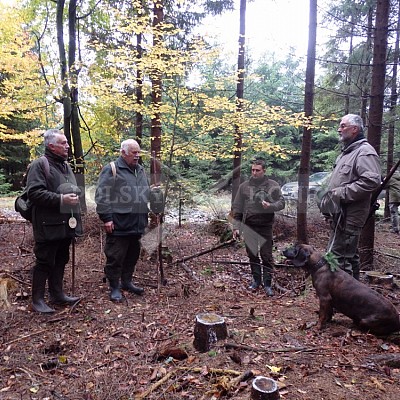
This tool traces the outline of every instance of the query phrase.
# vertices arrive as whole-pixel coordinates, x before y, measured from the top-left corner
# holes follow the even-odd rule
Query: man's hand
[[[234,229],[233,232],[233,239],[236,240],[240,240],[240,231],[238,229]]]
[[[114,225],[113,221],[108,221],[110,222],[105,222],[104,224],[104,228],[107,234],[108,233],[112,233],[114,229]]]
[[[77,194],[73,193],[69,193],[67,194],[62,194],[62,204],[69,205],[77,205],[79,202],[79,197]]]
[[[339,187],[331,190],[331,193],[332,199],[338,203],[339,203],[342,198],[342,194],[344,190],[344,188],[343,187]]]
[[[262,204],[261,202],[263,208],[266,209],[269,207],[270,207],[271,204],[268,202],[264,200],[263,202],[262,200]]]

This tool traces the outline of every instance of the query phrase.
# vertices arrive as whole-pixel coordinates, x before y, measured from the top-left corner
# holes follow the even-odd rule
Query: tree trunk
[[[85,164],[80,129],[79,111],[78,106],[79,102],[78,93],[78,78],[80,70],[77,65],[76,61],[77,41],[76,33],[77,15],[77,0],[70,0],[69,9],[69,38],[68,61],[69,74],[71,85],[70,89],[71,103],[71,115],[70,119],[71,127],[72,160],[71,160],[78,186],[82,189],[82,194],[80,198],[81,206],[83,212],[87,212],[85,196]]]
[[[151,152],[157,161],[161,160],[161,137],[162,133],[161,126],[161,112],[160,114],[162,87],[162,80],[161,71],[154,67],[151,79],[152,85],[151,99],[152,99],[153,116],[151,120]],[[163,0],[154,0],[153,35],[153,47],[156,48],[160,44],[162,35],[159,29],[160,26],[163,22],[164,17],[163,8]],[[161,175],[161,166],[160,162],[152,162],[151,165],[151,185],[159,184]]]
[[[311,147],[311,128],[303,127],[303,136],[298,181],[298,186],[297,225],[297,240],[301,243],[308,243],[307,226],[307,210],[309,183],[309,174]],[[308,46],[305,89],[304,110],[305,116],[311,118],[313,114],[314,88],[315,70],[316,39],[317,25],[317,0],[310,0],[309,23],[309,31]]]
[[[390,118],[388,130],[387,155],[387,168],[386,175],[388,174],[394,163],[394,147],[395,141],[394,141],[396,121],[396,107],[398,98],[397,85],[397,72],[399,59],[400,21],[400,0],[399,0],[398,5],[398,17],[396,35],[395,47],[393,55],[393,64],[391,84],[391,93],[389,111]],[[389,192],[387,190],[386,196],[384,217],[389,219],[390,215],[388,204],[388,196]]]
[[[352,84],[353,68],[351,60],[352,58],[353,50],[354,22],[354,18],[352,15],[352,21],[350,37],[349,58],[348,56],[349,62],[346,69],[346,78],[345,78],[347,90],[346,90],[344,114],[346,114],[346,115],[350,113],[350,97],[352,90]]]
[[[366,59],[362,68],[362,77],[361,100],[361,108],[360,115],[362,119],[365,127],[367,124],[367,110],[369,95],[369,86],[370,68],[372,48],[372,42],[373,20],[373,8],[369,6],[368,15],[368,21],[366,46]]]
[[[68,82],[67,67],[67,62],[65,46],[64,39],[64,12],[65,0],[58,0],[57,3],[56,17],[57,41],[59,53],[60,65],[60,76],[62,84],[62,97],[61,101],[63,105],[63,115],[64,133],[67,139],[70,146],[69,153],[69,160],[72,156],[72,144],[70,128],[71,110],[71,94]]]
[[[258,376],[252,381],[251,396],[251,400],[276,400],[280,399],[279,389],[277,383],[273,379],[262,376]]]
[[[246,0],[240,0],[240,28],[238,44],[239,44],[238,55],[238,68],[237,72],[238,76],[236,98],[236,112],[239,119],[240,119],[240,115],[243,111],[244,86],[245,68],[245,29],[246,7]],[[241,170],[242,146],[242,128],[237,123],[235,126],[235,136],[234,141],[233,162],[232,187],[232,202],[233,202],[240,184]]]
[[[207,352],[215,345],[218,340],[224,340],[227,336],[227,329],[225,321],[222,317],[212,313],[204,313],[196,315],[196,321],[194,331],[194,340],[193,344],[196,350],[203,352]]]
[[[373,64],[371,88],[371,95],[369,121],[368,135],[368,139],[379,155],[380,151],[382,128],[384,97],[386,68],[388,24],[390,4],[390,0],[378,0],[377,4],[375,37],[374,41]],[[362,233],[360,243],[360,250],[361,264],[363,269],[373,269],[373,257],[375,229],[375,218],[374,215],[367,221]]]
[[[143,105],[143,92],[142,88],[143,84],[143,74],[142,70],[140,66],[140,61],[143,55],[142,40],[142,33],[136,34],[137,42],[137,54],[138,64],[136,82],[136,101],[140,110]],[[136,121],[135,125],[136,131],[136,138],[140,146],[141,145],[141,141],[143,134],[143,115],[141,111],[136,111]]]

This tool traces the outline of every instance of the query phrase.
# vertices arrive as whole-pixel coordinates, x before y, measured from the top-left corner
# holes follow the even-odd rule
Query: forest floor
[[[31,269],[34,263],[32,234],[30,224],[15,219],[15,214],[3,208],[0,212],[1,290],[7,282],[8,298],[2,297],[0,332],[0,399],[20,400],[31,399],[71,400],[142,399],[250,399],[252,376],[260,375],[272,378],[278,383],[282,399],[299,400],[320,399],[375,399],[398,400],[400,391],[400,338],[395,335],[387,338],[374,336],[357,329],[350,319],[338,313],[324,331],[316,330],[318,302],[310,280],[302,272],[283,265],[281,251],[295,242],[296,218],[281,214],[277,216],[275,227],[275,297],[267,298],[261,289],[255,292],[247,290],[250,279],[249,266],[241,263],[247,261],[244,248],[239,244],[224,247],[180,263],[176,261],[219,245],[223,229],[217,221],[184,221],[180,227],[167,216],[163,225],[163,263],[166,285],[160,284],[158,262],[145,252],[138,263],[134,282],[146,289],[142,297],[126,293],[126,300],[118,305],[109,301],[107,284],[103,280],[104,257],[103,253],[104,237],[96,216],[90,212],[85,217],[85,234],[75,245],[75,294],[82,298],[74,307],[56,307],[56,313],[46,316],[35,313],[30,309]],[[390,233],[387,221],[376,225],[374,269],[400,277],[400,236]],[[228,338],[220,341],[209,351],[202,353],[194,349],[193,340],[196,315],[208,312],[224,317],[228,330]],[[323,252],[328,236],[328,228],[318,213],[309,215],[309,243]],[[363,272],[362,281],[387,296],[399,310],[400,291],[396,284],[388,286],[367,283]],[[144,246],[149,252],[158,237],[155,233],[144,239]],[[67,292],[71,293],[71,264],[65,276]]]

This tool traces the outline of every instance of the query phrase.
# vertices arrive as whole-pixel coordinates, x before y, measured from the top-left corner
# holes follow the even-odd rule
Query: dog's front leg
[[[317,329],[322,330],[326,325],[326,323],[332,319],[333,312],[332,301],[330,296],[319,296],[319,301],[320,305],[319,310],[319,320],[317,325]]]

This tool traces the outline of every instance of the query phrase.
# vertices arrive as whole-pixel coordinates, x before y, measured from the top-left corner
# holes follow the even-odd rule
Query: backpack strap
[[[46,156],[42,156],[38,158],[41,160],[42,167],[44,168],[45,177],[46,179],[46,184],[49,179],[50,173],[50,169],[49,162]],[[25,187],[27,183],[27,177],[31,166],[31,162],[27,167],[27,168],[23,177],[22,182],[21,180],[22,187]]]
[[[44,169],[46,180],[47,182],[49,179],[50,173],[50,169],[49,162],[46,156],[45,157],[44,155],[39,158],[43,161],[42,162]]]
[[[114,182],[116,178],[116,166],[114,161],[111,161],[110,164],[112,172],[113,178],[114,176]]]

